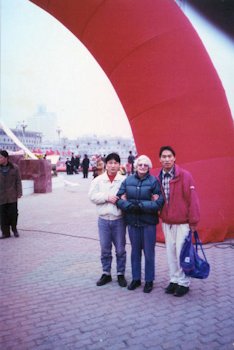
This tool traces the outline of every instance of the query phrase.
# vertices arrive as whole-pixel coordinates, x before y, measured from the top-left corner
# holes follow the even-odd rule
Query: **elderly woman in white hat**
[[[131,254],[132,281],[128,287],[129,290],[134,290],[141,285],[141,263],[142,249],[145,257],[145,278],[144,293],[150,293],[153,288],[153,282],[155,278],[155,254],[156,232],[156,226],[159,222],[158,215],[158,211],[162,208],[164,201],[159,181],[154,176],[150,175],[149,169],[153,167],[151,160],[145,155],[140,155],[135,161],[134,165],[135,169],[135,173],[124,180],[117,194],[120,199],[118,200],[117,205],[124,212],[129,234],[132,249]]]

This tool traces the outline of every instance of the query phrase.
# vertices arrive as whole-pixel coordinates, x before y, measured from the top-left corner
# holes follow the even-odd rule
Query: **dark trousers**
[[[88,168],[83,168],[83,176],[84,178],[88,178]]]
[[[10,236],[10,227],[14,233],[15,231],[16,233],[17,227],[18,211],[17,202],[13,202],[15,203],[9,203],[0,205],[0,216],[1,228],[3,236]]]
[[[129,236],[132,248],[131,253],[131,258],[132,276],[133,280],[141,280],[141,265],[142,251],[144,252],[145,260],[145,281],[150,282],[154,281],[155,277],[155,254],[156,232],[156,225],[147,225],[140,227],[128,226]]]

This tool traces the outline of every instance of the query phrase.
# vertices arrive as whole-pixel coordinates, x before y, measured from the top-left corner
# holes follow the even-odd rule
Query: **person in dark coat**
[[[18,212],[17,204],[18,198],[22,197],[22,185],[21,178],[18,166],[10,162],[8,152],[3,149],[0,153],[0,218],[2,234],[2,238],[9,238],[11,234],[10,231],[11,228],[15,237],[19,237],[19,234],[17,230],[17,226]]]
[[[66,171],[67,175],[73,174],[71,172],[71,162],[68,157],[65,163],[66,167]]]
[[[76,174],[79,174],[80,161],[80,157],[79,156],[75,156],[75,170]]]
[[[133,165],[135,165],[136,173],[127,177],[122,183],[117,195],[120,198],[117,202],[117,206],[122,210],[125,215],[126,222],[128,226],[128,231],[132,249],[131,254],[132,280],[131,284],[127,288],[132,291],[141,285],[141,260],[142,250],[144,251],[145,259],[145,280],[144,293],[150,293],[153,288],[153,282],[155,278],[155,254],[156,232],[156,226],[159,221],[158,216],[158,212],[162,207],[164,203],[164,200],[159,181],[154,176],[150,175],[149,170],[152,166],[151,160],[147,156],[143,155],[138,157]]]
[[[75,171],[75,160],[74,153],[72,153],[71,160],[70,159],[71,167],[71,173],[72,175]]]
[[[134,164],[135,158],[132,154],[132,151],[129,151],[128,162],[130,164],[131,168],[131,172],[133,175],[134,171]]]
[[[86,153],[84,156],[84,158],[82,162],[83,178],[88,178],[88,174],[90,161]]]

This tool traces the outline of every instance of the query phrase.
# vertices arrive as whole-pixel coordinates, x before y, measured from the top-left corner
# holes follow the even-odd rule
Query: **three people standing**
[[[175,152],[171,146],[162,146],[159,152],[159,156],[162,167],[158,179],[150,174],[151,160],[145,155],[140,156],[134,161],[135,173],[123,180],[123,176],[117,174],[120,163],[119,155],[114,154],[108,155],[106,159],[106,173],[96,178],[91,185],[89,194],[90,198],[97,206],[99,213],[99,231],[101,247],[101,259],[103,267],[103,274],[97,285],[104,285],[112,280],[110,273],[112,256],[111,251],[112,241],[115,245],[117,260],[117,274],[122,277],[119,283],[122,287],[127,285],[124,275],[126,261],[125,242],[125,229],[124,222],[121,212],[123,213],[128,229],[131,246],[131,257],[132,281],[128,286],[128,290],[134,290],[141,285],[141,268],[142,250],[145,257],[145,283],[143,291],[149,294],[152,290],[155,277],[155,260],[156,226],[159,221],[159,214],[162,220],[162,227],[165,239],[170,279],[169,285],[165,288],[165,292],[180,297],[186,294],[189,290],[190,278],[186,276],[180,266],[180,254],[184,241],[190,230],[194,231],[199,221],[200,215],[199,201],[194,182],[190,173],[175,164],[176,159]],[[116,237],[109,220],[117,220],[121,218],[122,231],[121,251],[125,259],[121,260],[118,254],[118,245],[115,241]],[[111,186],[112,176],[116,177],[116,186]],[[120,270],[119,265],[125,267]],[[113,217],[114,212],[119,214]],[[111,197],[109,192],[111,188]]]

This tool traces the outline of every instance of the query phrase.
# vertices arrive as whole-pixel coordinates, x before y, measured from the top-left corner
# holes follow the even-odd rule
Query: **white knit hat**
[[[139,163],[147,164],[149,168],[152,168],[152,163],[149,157],[145,155],[141,155],[137,158],[136,159],[134,163],[134,167],[136,168]]]

